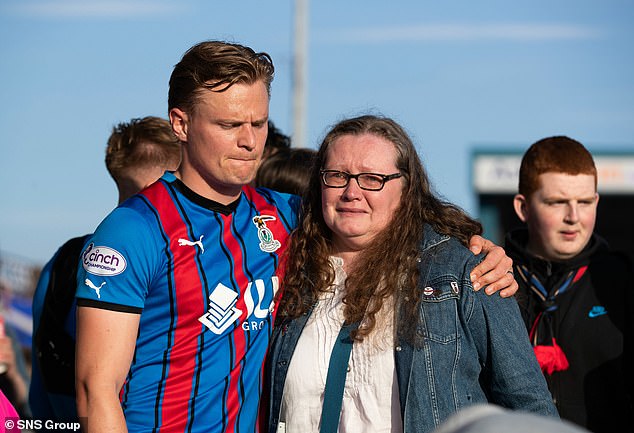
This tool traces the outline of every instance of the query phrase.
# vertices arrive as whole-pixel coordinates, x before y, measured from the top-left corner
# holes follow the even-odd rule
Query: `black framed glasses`
[[[397,173],[387,175],[375,173],[365,173],[351,174],[346,172],[334,170],[320,170],[321,178],[324,185],[333,188],[345,188],[349,183],[351,179],[355,179],[359,187],[364,190],[375,191],[381,190],[388,181],[402,177],[402,173]]]

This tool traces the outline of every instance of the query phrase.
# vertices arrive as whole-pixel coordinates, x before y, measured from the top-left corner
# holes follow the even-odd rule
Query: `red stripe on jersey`
[[[174,307],[176,313],[172,345],[170,349],[167,377],[164,384],[161,412],[161,430],[184,432],[188,421],[188,410],[198,350],[198,338],[202,326],[198,320],[201,305],[206,305],[196,262],[197,246],[179,246],[178,239],[187,239],[191,241],[188,229],[163,182],[157,182],[154,186],[147,189],[142,193],[158,211],[162,226],[169,239],[173,262]]]
[[[245,332],[241,325],[248,315],[248,311],[245,303],[244,296],[246,290],[249,282],[247,277],[244,273],[243,262],[243,253],[240,244],[231,232],[232,214],[227,216],[222,216],[223,220],[223,239],[227,249],[231,252],[234,266],[234,277],[240,294],[235,307],[242,311],[239,324],[233,331],[234,355],[235,365],[231,366],[230,380],[226,404],[228,415],[226,433],[234,433],[238,414],[240,407],[238,384],[242,373],[242,367],[241,362],[245,356],[246,346],[246,341]]]

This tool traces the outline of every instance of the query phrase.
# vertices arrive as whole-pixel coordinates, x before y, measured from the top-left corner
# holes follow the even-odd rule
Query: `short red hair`
[[[572,175],[585,174],[593,175],[595,179],[595,190],[597,185],[597,170],[592,155],[582,144],[575,140],[565,136],[554,136],[542,139],[536,142],[527,150],[522,159],[519,176],[519,193],[528,199],[536,191],[540,188],[539,175],[546,173],[563,173]]]

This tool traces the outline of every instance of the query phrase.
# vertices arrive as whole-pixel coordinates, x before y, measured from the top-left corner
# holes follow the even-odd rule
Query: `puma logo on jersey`
[[[204,253],[204,247],[202,241],[202,237],[203,239],[204,235],[201,235],[198,241],[191,241],[187,239],[179,238],[178,241],[179,246],[197,246],[201,249],[201,253]]]
[[[95,286],[90,279],[85,279],[85,285],[94,290],[95,290],[96,293],[98,298],[100,299],[100,291],[101,287],[106,284],[106,282],[102,282],[99,286]]]

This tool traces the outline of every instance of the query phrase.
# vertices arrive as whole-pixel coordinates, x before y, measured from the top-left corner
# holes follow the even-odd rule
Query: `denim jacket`
[[[397,340],[394,352],[404,432],[429,432],[455,412],[469,405],[490,402],[504,407],[557,417],[557,412],[533,352],[515,298],[502,298],[497,294],[489,296],[482,291],[474,292],[469,276],[471,271],[480,260],[454,238],[438,234],[426,225],[419,258],[420,268],[419,288],[423,291],[417,322],[406,326],[416,326],[416,333],[420,337],[420,345]],[[274,433],[277,426],[281,400],[286,375],[294,349],[311,312],[299,318],[288,321],[279,320],[273,332],[266,373],[269,420],[269,432]]]

